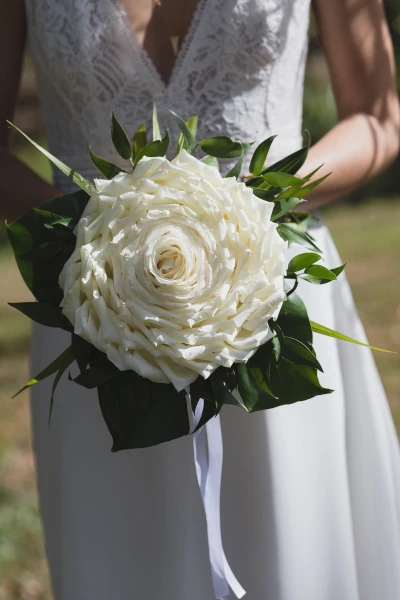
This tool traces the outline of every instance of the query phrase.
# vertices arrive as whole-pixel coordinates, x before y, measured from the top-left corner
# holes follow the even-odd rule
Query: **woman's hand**
[[[13,0],[9,2],[2,3],[2,15],[0,21],[0,55],[3,59],[0,63],[0,220],[6,220],[11,221],[21,216],[31,208],[58,194],[57,189],[48,184],[14,157],[9,151],[10,133],[6,120],[12,120],[19,86],[26,34],[26,26],[23,0]]]
[[[361,185],[387,167],[395,158],[399,151],[400,129],[400,110],[395,81],[395,67],[392,44],[385,17],[382,0],[313,0],[321,40],[328,63],[340,122],[311,148],[306,163],[299,172],[300,177],[325,164],[314,178],[333,172],[310,196],[308,209],[312,210],[327,203]]]

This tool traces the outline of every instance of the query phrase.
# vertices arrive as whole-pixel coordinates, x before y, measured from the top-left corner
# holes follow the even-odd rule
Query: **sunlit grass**
[[[399,268],[400,246],[399,226],[400,222],[400,199],[378,200],[354,206],[342,206],[329,208],[324,212],[325,219],[330,229],[344,261],[349,261],[346,269],[358,310],[370,341],[377,346],[400,352],[400,272]],[[398,432],[400,432],[400,356],[375,353],[375,359],[387,393]]]

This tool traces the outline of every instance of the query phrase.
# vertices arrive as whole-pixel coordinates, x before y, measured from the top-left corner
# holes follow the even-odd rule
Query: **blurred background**
[[[28,396],[24,393],[12,401],[11,396],[27,381],[30,328],[29,320],[7,305],[8,301],[23,301],[29,297],[12,258],[6,239],[4,228],[0,228],[0,267],[4,284],[0,290],[0,600],[51,600],[35,486],[34,465],[31,448]],[[346,272],[351,284],[357,305],[369,338],[374,345],[400,352],[400,187],[399,182],[400,158],[387,172],[349,196],[324,209],[323,215],[331,231],[343,260],[348,262]],[[304,125],[311,133],[313,142],[317,141],[337,120],[326,64],[312,23],[310,34],[310,44],[304,100]],[[18,104],[14,122],[38,142],[45,144],[43,121],[37,99],[35,76],[30,58],[27,53]],[[400,431],[400,356],[376,353],[375,357],[388,397],[398,431]],[[50,167],[46,160],[20,137],[14,137],[14,151],[21,159],[47,179],[51,178]],[[385,0],[387,15],[396,53],[398,68],[400,67],[400,0]],[[400,91],[400,75],[397,85]]]

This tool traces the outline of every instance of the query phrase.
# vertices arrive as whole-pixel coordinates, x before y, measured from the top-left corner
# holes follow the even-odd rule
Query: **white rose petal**
[[[273,337],[267,321],[277,316],[285,298],[284,281],[287,265],[285,254],[287,244],[278,234],[276,225],[270,220],[273,204],[259,199],[242,183],[233,178],[222,178],[217,169],[203,163],[183,150],[172,162],[162,158],[143,158],[131,174],[121,173],[112,180],[95,180],[96,191],[90,199],[76,228],[77,246],[61,273],[60,284],[64,291],[63,312],[74,326],[76,332],[103,352],[121,371],[130,369],[155,382],[172,383],[179,392],[201,375],[206,379],[219,366],[229,367],[235,362],[247,362],[261,344]]]

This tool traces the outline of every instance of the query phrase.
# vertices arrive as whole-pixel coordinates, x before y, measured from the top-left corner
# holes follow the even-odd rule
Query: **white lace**
[[[112,108],[130,135],[143,120],[149,122],[153,103],[171,108],[186,118],[194,114],[199,114],[199,139],[213,135],[226,134],[240,140],[258,142],[273,134],[279,134],[272,147],[271,160],[297,149],[302,142],[301,127],[303,82],[307,43],[310,0],[200,0],[168,84],[163,82],[147,53],[142,49],[133,32],[121,0],[26,0],[30,47],[36,67],[50,150],[70,166],[89,178],[99,176],[88,157],[89,143],[98,155],[123,165],[113,150],[110,135],[110,115]],[[169,128],[174,140],[178,130],[169,115],[161,112],[161,124]],[[66,191],[72,183],[61,174],[56,177],[56,183]]]

